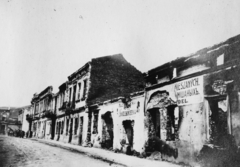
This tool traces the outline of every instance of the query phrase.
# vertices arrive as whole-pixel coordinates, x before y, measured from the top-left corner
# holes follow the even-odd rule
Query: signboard
[[[124,116],[133,115],[137,113],[137,110],[124,110],[126,111],[121,111],[119,114],[119,116]]]
[[[174,88],[178,106],[180,106],[192,104],[203,102],[203,76],[198,76],[200,77],[195,77],[190,79],[179,82],[175,84]]]

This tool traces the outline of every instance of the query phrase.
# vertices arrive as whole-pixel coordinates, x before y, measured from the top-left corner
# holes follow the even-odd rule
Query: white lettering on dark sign
[[[201,76],[199,77],[197,77],[182,81],[175,84],[175,87],[174,87],[177,100],[177,103],[179,106],[203,102],[203,77]]]

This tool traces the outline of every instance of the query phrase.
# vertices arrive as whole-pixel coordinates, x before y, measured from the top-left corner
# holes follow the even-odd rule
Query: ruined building
[[[239,77],[240,69],[239,63],[240,59],[240,34],[214,46],[202,49],[191,55],[177,59],[150,70],[143,75],[134,67],[126,61],[122,55],[113,55],[93,59],[69,76],[67,80],[59,86],[59,90],[56,94],[52,94],[52,87],[48,87],[40,93],[33,96],[32,103],[35,113],[27,117],[32,123],[33,137],[46,138],[78,145],[104,148],[144,157],[159,151],[163,160],[186,163],[194,166],[199,156],[207,150],[219,152],[226,149],[228,154],[234,154],[240,145],[240,81]]]
[[[53,106],[56,117],[54,140],[85,146],[93,144],[93,141],[96,141],[94,146],[107,148],[120,147],[119,139],[113,135],[118,135],[119,131],[118,123],[121,130],[125,126],[132,131],[133,121],[134,118],[125,123],[118,121],[119,113],[128,108],[129,111],[125,111],[125,115],[122,112],[122,116],[133,115],[139,111],[140,113],[139,105],[143,110],[144,103],[143,92],[138,92],[143,90],[144,86],[144,81],[142,73],[125,60],[123,56],[120,54],[118,55],[107,56],[93,59],[87,63],[68,77],[68,80],[59,86],[59,91],[53,96],[54,104]],[[131,102],[131,98],[141,98],[139,101],[133,102],[133,105],[129,104],[125,108],[125,99],[129,99],[127,103]],[[131,141],[127,143],[133,144],[133,137],[130,137]],[[134,107],[134,111],[129,112],[130,110],[130,106]],[[109,105],[113,105],[114,107],[106,109]],[[134,136],[131,131],[128,136]],[[125,137],[126,133],[121,135],[121,137]],[[46,127],[44,123],[42,127]],[[144,123],[138,123],[142,125]]]
[[[155,150],[160,151],[165,159],[171,161],[188,163],[193,164],[196,160],[196,156],[200,154],[201,150],[208,145],[215,148],[222,149],[230,149],[235,143],[240,147],[240,86],[240,82],[239,78],[240,68],[239,64],[240,58],[240,35],[211,47],[202,49],[191,55],[186,57],[179,58],[148,71],[145,75],[146,82],[145,111],[145,127],[148,132],[148,145],[145,149],[150,152]],[[159,139],[160,146],[151,147],[152,141]]]

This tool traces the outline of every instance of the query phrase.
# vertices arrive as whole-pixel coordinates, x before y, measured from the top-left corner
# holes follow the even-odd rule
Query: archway
[[[148,124],[148,132],[149,137],[154,137],[154,136],[158,137],[163,140],[175,140],[178,135],[177,134],[177,127],[175,127],[175,118],[174,111],[177,106],[176,102],[173,101],[169,96],[169,92],[165,91],[157,91],[153,93],[149,99],[147,106],[147,111],[146,116]]]

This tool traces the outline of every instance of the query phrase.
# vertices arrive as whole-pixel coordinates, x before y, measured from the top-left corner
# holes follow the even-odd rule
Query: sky
[[[0,2],[0,106],[15,106],[17,107],[29,105],[34,93],[39,93],[48,86],[53,86],[54,92],[58,92],[58,88],[63,82],[67,81],[67,77],[93,58],[122,53],[125,59],[142,72],[146,72],[151,69],[179,57],[190,55],[200,49],[214,45],[236,35],[240,34],[240,12],[239,8],[240,4],[239,0],[166,0],[98,0],[96,1],[90,0],[2,0]]]

